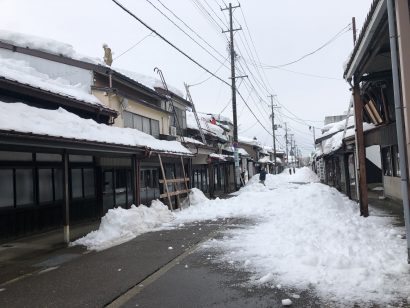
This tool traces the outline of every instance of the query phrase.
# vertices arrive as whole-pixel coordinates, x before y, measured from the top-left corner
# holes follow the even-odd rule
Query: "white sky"
[[[250,63],[245,36],[250,47],[252,46],[242,14],[243,12],[261,63],[272,65],[278,65],[292,61],[318,48],[351,22],[351,18],[355,15],[359,30],[373,0],[346,0],[342,1],[314,0],[309,1],[293,0],[282,1],[274,0],[241,0],[241,9],[235,9],[235,27],[242,26],[243,30],[235,34],[235,45],[239,47],[240,59],[237,68],[241,71],[241,64],[249,78],[240,85],[239,90],[247,100],[251,81],[258,91],[253,91],[248,101],[249,106],[267,129],[271,132],[271,122],[268,116],[268,92],[276,95],[281,105],[286,106],[277,110],[277,123],[282,124],[285,120],[295,136],[297,145],[306,153],[312,151],[313,137],[308,124],[322,127],[325,115],[341,114],[347,109],[350,96],[348,84],[343,80],[315,78],[276,69],[267,69],[258,73]],[[40,0],[34,1],[12,0],[0,0],[0,29],[26,33],[51,38],[72,44],[78,52],[91,56],[103,57],[102,43],[107,43],[117,57],[151,32],[126,14],[110,0],[78,0],[64,1]],[[133,49],[114,61],[115,66],[154,76],[153,67],[161,67],[168,82],[184,91],[183,83],[194,84],[210,76],[157,37],[148,37]],[[224,6],[224,0],[188,0],[182,1],[160,0],[193,29],[224,57],[228,56],[226,37],[210,19],[198,9],[197,3],[202,4],[219,24],[227,21],[227,11],[221,12],[219,5]],[[205,52],[150,5],[147,0],[120,0],[123,4],[144,21],[210,70],[215,71],[222,65]],[[352,49],[352,31],[349,31],[312,56],[284,68],[299,72],[342,79],[343,65]],[[232,110],[230,102],[231,89],[216,79],[212,78],[202,84],[190,89],[198,111],[218,113],[232,117]],[[257,122],[238,96],[239,134],[250,137],[256,136],[265,144],[272,145],[272,138]],[[179,22],[180,26],[219,59],[223,62],[224,58],[220,56]],[[230,74],[229,68],[222,67],[217,74],[228,82]],[[156,0],[150,1],[178,23],[178,21]],[[284,145],[284,132],[281,128],[277,132],[280,145]],[[297,123],[288,110],[305,120],[306,124]],[[260,86],[262,77],[266,86]]]

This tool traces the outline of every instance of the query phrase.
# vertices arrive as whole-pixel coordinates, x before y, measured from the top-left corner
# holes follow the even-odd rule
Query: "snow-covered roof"
[[[346,121],[345,119],[343,120],[338,122],[332,123],[326,125],[321,129],[322,133],[323,134],[319,137],[324,137],[330,135],[339,131],[344,130],[344,129],[346,125]],[[354,116],[349,116],[347,124],[347,128],[351,127],[355,124],[355,120]]]
[[[261,158],[257,161],[260,163],[272,163],[272,161],[268,158],[270,157],[266,156]]]
[[[326,155],[331,153],[341,148],[343,143],[343,140],[344,126],[343,129],[338,132],[332,136],[326,139],[322,140],[320,144],[316,146],[316,154],[317,156]],[[376,127],[374,124],[365,122],[363,124],[363,131],[367,131]],[[347,138],[353,136],[355,132],[354,128],[350,128],[346,130],[346,133],[345,138]]]
[[[135,129],[127,128],[121,128],[98,123],[93,120],[82,118],[61,108],[54,110],[43,109],[32,107],[22,103],[6,103],[0,101],[0,130],[20,132],[21,133],[27,133],[80,140],[140,147],[147,147],[153,151],[164,152],[175,154],[192,154],[189,150],[182,146],[181,142],[175,141],[171,141],[159,140],[150,135],[144,133]]]
[[[124,69],[115,67],[113,70],[118,72],[127,77],[151,89],[155,91],[155,88],[159,88],[164,89],[163,82],[159,79],[149,76],[138,73]],[[175,94],[181,97],[185,96],[184,95],[179,89],[175,87],[168,84],[167,85],[168,89]]]
[[[97,97],[96,97],[88,92],[91,90],[79,83],[75,85],[71,85],[70,82],[62,77],[53,78],[46,74],[38,71],[30,65],[29,61],[7,58],[0,55],[0,77],[27,85],[46,91],[68,97],[91,104],[95,104],[103,106]]]
[[[96,58],[92,58],[81,54],[76,51],[75,50],[72,45],[48,38],[45,38],[32,35],[9,31],[4,30],[0,30],[0,41],[6,43],[14,45],[19,47],[33,49],[46,52],[52,54],[57,55],[61,55],[70,58],[94,64],[105,65],[100,59]]]
[[[204,143],[193,138],[187,137],[183,137],[184,141],[182,142],[187,143],[193,144],[200,145],[204,146]]]
[[[242,143],[250,145],[255,146],[262,148],[262,146],[260,142],[259,141],[252,138],[245,137],[243,136],[239,136],[238,139],[239,142]]]
[[[231,155],[218,154],[216,153],[212,153],[208,155],[210,156],[209,157],[217,159],[224,161],[231,159],[233,159],[233,156]]]
[[[242,156],[250,156],[248,152],[243,148],[238,148],[238,153]]]
[[[200,124],[204,134],[215,136],[223,140],[227,140],[227,136],[225,135],[224,134],[224,130],[220,127],[217,125],[215,125],[208,121],[203,117],[199,116]],[[196,121],[195,116],[193,112],[187,110],[186,113],[187,127],[194,130],[198,130],[199,131],[198,125]]]

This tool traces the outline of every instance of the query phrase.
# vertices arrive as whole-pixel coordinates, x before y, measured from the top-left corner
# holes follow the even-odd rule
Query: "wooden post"
[[[173,210],[172,202],[171,200],[168,188],[168,184],[166,176],[163,165],[162,160],[160,154],[158,154],[161,170],[164,182],[163,185],[164,185],[168,200],[169,204],[169,208],[172,212]]]
[[[140,205],[140,199],[139,201],[140,193],[140,163],[137,158],[137,155],[133,155],[132,158],[132,177],[133,197],[133,204],[136,206]]]
[[[189,203],[190,206],[191,204],[189,194],[189,189],[188,185],[187,176],[185,172],[184,161],[183,163],[183,158],[182,156],[180,157],[182,166],[184,181],[185,185],[185,189],[188,191],[187,196]]]
[[[359,194],[360,212],[361,216],[368,217],[369,214],[368,209],[368,194],[367,190],[366,167],[366,158],[364,138],[363,125],[363,103],[362,99],[360,95],[360,89],[359,84],[355,81],[353,89],[354,106],[355,114],[356,145],[356,149],[358,157],[358,164],[357,168],[359,184]]]
[[[64,171],[64,190],[63,192],[64,198],[63,218],[63,222],[64,242],[68,244],[70,242],[69,217],[69,156],[66,151],[65,151],[63,155]]]

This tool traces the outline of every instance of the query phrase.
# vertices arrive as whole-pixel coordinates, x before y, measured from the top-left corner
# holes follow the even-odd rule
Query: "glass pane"
[[[52,173],[52,169],[39,169],[38,172],[39,197],[39,199],[40,203],[47,202],[52,202],[53,200],[53,184]]]
[[[155,120],[151,120],[151,126],[152,136],[157,137],[155,138],[159,138],[160,131],[159,122],[160,121]]]
[[[130,205],[134,203],[133,200],[133,196],[132,173],[131,171],[127,171],[127,204]]]
[[[90,169],[83,169],[84,175],[84,196],[87,197],[92,197],[95,195],[94,174],[94,169],[88,168]]]
[[[14,206],[13,185],[13,170],[9,169],[5,170],[0,170],[0,207]]]
[[[63,189],[64,185],[63,178],[63,170],[61,169],[54,169],[54,176],[55,194],[55,200],[62,200],[63,198]]]
[[[133,121],[133,117],[132,113],[125,111],[123,113],[124,123],[124,127],[134,128]]]
[[[149,118],[145,118],[144,116],[143,121],[143,132],[149,134],[151,134],[150,124],[150,120]]]
[[[115,196],[116,204],[114,205],[124,207],[126,204],[126,174],[125,170],[116,170],[115,173],[115,179],[116,177],[115,186]]]
[[[62,160],[62,155],[58,154],[53,154],[41,153],[37,153],[36,156],[36,160],[39,161],[59,162],[63,161]]]
[[[82,188],[82,170],[80,169],[71,169],[71,188],[72,198],[81,198],[83,197]]]
[[[93,162],[93,158],[92,156],[82,155],[69,155],[69,161],[72,162],[88,162],[92,163]]]
[[[32,169],[16,169],[16,199],[17,206],[22,205],[27,205],[32,204],[34,203],[33,184],[33,173]]]
[[[112,171],[108,171],[104,172],[104,181],[103,202],[103,214],[107,213],[108,210],[114,207],[114,197],[113,190],[114,192],[113,179],[113,175]]]
[[[138,115],[134,115],[133,118],[134,124],[134,128],[139,129],[137,130],[143,131],[143,128],[142,117]]]
[[[22,152],[3,151],[0,151],[0,160],[11,161],[31,161],[32,159],[32,153]]]

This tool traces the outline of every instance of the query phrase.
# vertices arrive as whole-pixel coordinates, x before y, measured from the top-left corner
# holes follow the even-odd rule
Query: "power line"
[[[220,56],[223,58],[225,58],[225,56],[223,55],[210,44],[209,44],[207,40],[205,40],[202,36],[197,33],[199,32],[195,30],[191,27],[183,20],[178,16],[170,9],[165,5],[163,3],[161,0],[156,0],[168,11],[177,19],[182,23],[193,33],[208,46]]]
[[[146,0],[150,5],[162,15],[175,26],[187,36],[202,49],[217,61],[221,64],[223,65],[225,64],[207,49],[197,41],[189,34],[172,20],[163,12],[157,7],[149,0]],[[216,49],[212,47],[212,49],[216,51],[217,53],[223,57]]]
[[[222,82],[229,86],[230,86],[230,84],[212,72],[194,59],[175,45],[143,21],[125,7],[116,0],[111,0],[124,11],[135,19],[143,25],[154,33],[168,44],[178,51],[178,52],[182,54],[192,62]]]
[[[123,52],[112,60],[116,60],[122,56],[130,51],[141,43],[147,38],[154,35],[151,34],[154,32],[150,32],[149,34],[145,36],[136,43]]]
[[[344,27],[335,35],[329,40],[325,43],[316,49],[300,57],[295,60],[282,64],[278,65],[263,65],[263,68],[269,69],[274,68],[283,67],[291,65],[301,61],[306,58],[316,53],[324,48],[329,45],[338,38],[349,31],[350,31],[350,28],[348,28],[352,25],[349,23],[348,25]]]

